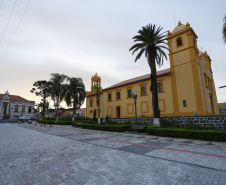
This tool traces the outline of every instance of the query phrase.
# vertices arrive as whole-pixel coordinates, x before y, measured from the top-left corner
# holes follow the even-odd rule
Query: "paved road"
[[[16,184],[14,185],[27,184],[54,185],[59,184],[80,185],[84,184],[91,185],[99,184],[120,185],[132,184],[136,185],[141,184],[167,184],[219,184],[226,185],[226,143],[222,143],[216,144],[200,142],[196,143],[191,141],[175,139],[165,139],[152,136],[134,135],[106,132],[93,131],[67,127],[46,127],[38,125],[18,124],[0,124],[0,184]]]

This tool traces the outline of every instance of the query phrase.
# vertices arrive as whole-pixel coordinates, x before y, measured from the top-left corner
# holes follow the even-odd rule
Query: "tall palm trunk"
[[[73,106],[73,116],[72,114],[73,118],[72,116],[72,121],[74,121],[76,112],[76,107],[75,103],[76,105],[75,99],[74,97]]]
[[[153,56],[149,56],[149,65],[151,69],[151,77],[150,75],[151,80],[151,84],[152,100],[153,114],[153,118],[159,118],[160,116],[160,114],[158,102],[158,98],[157,83],[156,69],[155,58]]]
[[[98,124],[100,124],[100,113],[99,102],[98,105]]]
[[[56,119],[58,122],[58,112],[59,104],[59,100],[57,100],[56,111]]]
[[[43,95],[43,107],[42,118],[45,118],[45,111],[46,97],[46,90],[44,90]]]
[[[100,94],[100,90],[98,88],[96,96],[97,100],[98,112],[98,124],[100,124],[100,109],[99,104]]]

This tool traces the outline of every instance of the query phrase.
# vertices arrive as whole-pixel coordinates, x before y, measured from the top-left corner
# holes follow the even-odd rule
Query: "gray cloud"
[[[217,3],[208,1],[194,1],[184,2],[178,0],[173,2],[169,1],[151,1],[145,0],[141,1],[135,0],[116,1],[86,0],[82,1],[74,0],[40,0],[38,1],[32,1],[26,14],[4,58],[0,64],[0,93],[4,93],[7,89],[12,94],[17,94],[29,99],[33,99],[39,101],[36,96],[30,93],[31,86],[35,81],[44,79],[48,80],[51,73],[62,73],[69,76],[82,77],[85,83],[87,90],[90,90],[90,82],[91,76],[97,72],[102,78],[102,85],[104,88],[124,80],[145,74],[150,73],[150,70],[144,57],[134,64],[134,56],[129,52],[129,48],[134,44],[132,37],[137,34],[138,30],[149,23],[153,23],[163,26],[163,31],[173,30],[179,20],[183,23],[189,22],[198,36],[198,44],[199,48],[207,51],[212,59],[212,65],[219,102],[226,101],[225,98],[226,89],[218,90],[218,86],[225,85],[225,72],[224,65],[226,56],[225,47],[223,43],[221,33],[223,16],[225,13],[226,2],[222,0]],[[28,0],[18,1],[18,2],[6,33],[0,47],[0,57],[1,57],[12,35],[28,1]],[[2,34],[14,2],[13,0],[4,1],[0,14],[0,37]],[[164,66],[158,70],[164,69],[169,67],[169,61],[165,61]]]

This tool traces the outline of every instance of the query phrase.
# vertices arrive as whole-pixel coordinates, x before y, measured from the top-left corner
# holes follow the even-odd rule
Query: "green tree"
[[[37,97],[38,96],[41,96],[42,98],[43,103],[41,104],[43,109],[42,112],[42,118],[45,118],[46,106],[43,105],[46,105],[46,99],[50,96],[50,92],[51,82],[49,82],[45,80],[41,81],[37,81],[32,85],[35,87],[30,90],[31,93],[35,93]]]
[[[223,19],[223,31],[222,29],[224,43],[226,43],[226,13]]]
[[[45,114],[48,113],[49,106],[49,102],[47,100],[44,105],[44,103],[43,102],[38,103],[40,104],[36,104],[38,110],[41,110],[39,109],[44,107],[45,109]]]
[[[67,76],[63,74],[56,73],[52,73],[50,76],[50,82],[52,82],[51,91],[51,98],[54,103],[54,106],[56,110],[55,117],[55,118],[58,122],[58,110],[60,102],[64,99],[65,94],[66,84],[64,84],[65,79],[66,81]]]
[[[73,77],[73,78],[68,77],[67,80],[70,83],[67,86],[66,92],[65,95],[65,101],[68,107],[69,105],[69,107],[73,106],[73,114],[72,121],[74,121],[75,116],[76,112],[76,109],[79,109],[84,102],[86,95],[85,85],[84,84],[81,78],[77,78]]]
[[[163,50],[164,49],[168,50],[167,44],[166,42],[167,38],[165,32],[164,33],[160,33],[163,28],[161,26],[157,27],[158,26],[150,24],[145,27],[142,27],[142,29],[138,31],[139,34],[133,37],[134,41],[134,42],[138,42],[138,43],[132,46],[129,50],[129,52],[133,50],[132,54],[133,54],[137,51],[139,51],[135,59],[135,63],[141,57],[143,53],[147,59],[151,72],[151,77],[150,75],[151,81],[151,88],[152,96],[153,116],[155,118],[159,118],[160,114],[158,102],[157,81],[156,68],[156,64],[160,66],[163,64],[163,58],[167,59],[167,56]]]
[[[100,101],[100,96],[102,88],[99,84],[96,84],[92,86],[92,91],[95,91],[96,98],[98,109],[98,124],[100,124],[100,107],[99,109]]]

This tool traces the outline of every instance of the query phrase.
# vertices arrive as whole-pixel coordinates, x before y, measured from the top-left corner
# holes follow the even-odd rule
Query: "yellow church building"
[[[179,22],[177,27],[172,32],[168,31],[168,36],[170,68],[157,72],[158,93],[160,113],[161,117],[170,116],[182,116],[215,115],[219,114],[217,99],[214,82],[210,56],[205,52],[200,51],[197,46],[197,36],[188,22],[185,26]],[[105,119],[107,115],[112,118],[131,118],[135,116],[135,107],[132,95],[132,90],[137,91],[137,117],[153,117],[152,100],[150,88],[151,82],[149,74],[124,81],[103,89],[100,95],[100,117]],[[95,112],[97,118],[97,104],[95,90],[87,92],[86,105],[86,115],[92,119]],[[101,78],[96,74],[91,79],[92,87],[96,84],[101,85]]]

